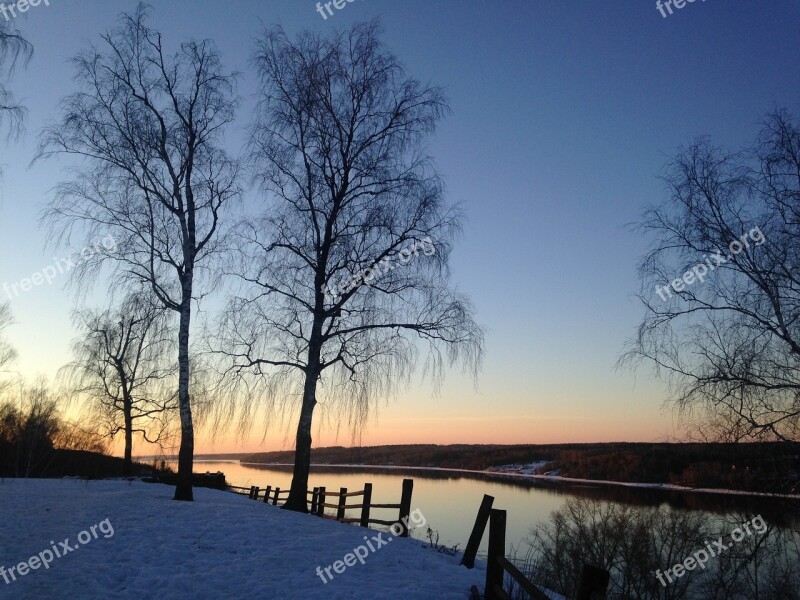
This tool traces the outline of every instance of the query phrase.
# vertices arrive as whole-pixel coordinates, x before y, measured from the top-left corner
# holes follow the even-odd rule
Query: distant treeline
[[[529,445],[394,445],[355,448],[333,447],[314,449],[311,461],[316,464],[348,464],[414,466],[483,470],[494,467],[542,462],[547,464],[538,472],[555,472],[564,477],[645,483],[670,483],[694,487],[728,488],[741,490],[787,492],[796,491],[800,477],[800,445],[783,443],[594,443],[590,444]],[[244,455],[241,462],[272,463],[291,463],[294,459],[292,450]]]
[[[107,455],[104,440],[97,432],[85,429],[62,418],[53,399],[48,398],[45,390],[41,388],[26,392],[25,401],[17,405],[10,402],[0,402],[0,477],[59,477],[70,476],[94,478],[118,476],[123,474],[123,459]],[[153,474],[153,467],[134,462],[132,474],[137,475]]]
[[[37,478],[44,477],[49,478],[72,477],[90,478],[95,479],[120,476],[123,472],[123,459],[94,452],[62,449],[55,448],[41,449],[35,455],[35,462],[28,469],[27,456],[18,456],[13,449],[0,440],[0,477],[32,477]],[[134,475],[150,475],[154,472],[151,466],[138,463],[134,463]]]

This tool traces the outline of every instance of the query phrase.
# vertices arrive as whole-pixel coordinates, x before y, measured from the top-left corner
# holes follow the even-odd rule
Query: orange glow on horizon
[[[612,442],[652,442],[667,441],[673,437],[667,424],[661,419],[648,423],[649,429],[643,429],[640,419],[600,421],[596,419],[571,417],[557,418],[543,418],[518,416],[498,417],[493,419],[476,417],[433,418],[410,420],[381,419],[378,425],[373,424],[354,442],[349,432],[340,433],[338,437],[330,431],[315,432],[313,447],[398,445],[415,444],[496,444],[501,445]],[[195,454],[264,452],[294,449],[293,439],[287,439],[282,433],[270,433],[262,443],[262,433],[253,433],[242,439],[233,435],[223,436],[213,440],[201,433],[196,434]],[[134,448],[134,455],[155,455],[148,445],[138,442]],[[121,442],[112,447],[114,454],[122,454]],[[165,452],[169,454],[177,452],[176,448]]]

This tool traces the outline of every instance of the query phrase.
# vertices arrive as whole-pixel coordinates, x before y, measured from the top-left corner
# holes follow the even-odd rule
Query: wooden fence
[[[549,600],[548,596],[524,575],[505,555],[506,521],[506,511],[492,508],[494,497],[485,494],[461,563],[468,568],[472,567],[488,521],[489,533],[484,600],[512,600],[505,590],[506,575],[534,600]],[[413,479],[404,479],[400,502],[396,504],[372,503],[372,483],[365,483],[363,490],[351,491],[343,487],[337,492],[328,490],[324,487],[316,487],[306,493],[310,498],[310,514],[347,523],[358,523],[362,528],[374,524],[390,526],[397,524],[402,527],[401,538],[409,535],[408,525],[413,487]],[[583,565],[575,600],[605,600],[609,581],[609,572],[590,565]],[[254,485],[249,488],[228,486],[230,490],[276,506],[288,497],[289,491],[267,485],[262,498],[260,488]],[[398,519],[394,521],[373,518],[371,511],[375,509],[398,509]],[[346,517],[346,511],[360,509],[360,517]],[[360,503],[347,504],[348,498],[361,498]],[[479,591],[473,586],[473,597],[477,597]],[[336,512],[326,514],[326,508]]]
[[[505,556],[506,510],[491,509],[489,519],[489,536],[487,556],[487,568],[484,600],[511,600],[511,596],[504,589],[505,574],[534,600],[549,600],[549,597],[532,582],[512,563]],[[581,572],[577,593],[574,600],[605,600],[609,581],[609,573],[599,568],[584,564]]]
[[[365,483],[363,490],[349,491],[343,487],[337,492],[327,490],[325,486],[312,488],[307,493],[310,498],[310,512],[314,515],[347,523],[357,523],[363,527],[368,527],[372,524],[391,526],[397,524],[403,529],[399,537],[407,537],[409,533],[408,525],[413,487],[413,479],[403,479],[400,502],[395,504],[385,503],[373,503],[372,498],[372,483]],[[280,502],[284,504],[290,491],[267,486],[263,494],[263,502],[277,506]],[[261,495],[260,488],[254,485],[249,488],[234,486],[228,486],[231,491],[247,495],[250,499],[259,500]],[[391,510],[398,509],[398,518],[394,520],[377,519],[372,516],[372,510]],[[360,517],[346,517],[346,511],[360,509]],[[361,498],[360,503],[347,504],[348,498]],[[325,514],[325,508],[335,510],[334,514]]]

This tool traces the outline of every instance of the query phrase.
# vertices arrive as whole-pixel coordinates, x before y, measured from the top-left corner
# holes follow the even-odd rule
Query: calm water
[[[701,511],[710,519],[735,511],[747,511],[753,514],[760,513],[766,520],[784,526],[797,517],[797,504],[778,499],[693,493],[609,486],[554,484],[534,482],[520,478],[458,472],[398,468],[330,467],[312,467],[309,487],[325,486],[330,491],[345,487],[352,491],[363,489],[365,481],[373,483],[373,503],[399,503],[403,478],[414,479],[412,510],[419,509],[424,515],[430,527],[439,532],[439,543],[449,546],[456,544],[463,550],[472,528],[483,494],[490,494],[495,498],[493,507],[507,510],[507,554],[526,549],[524,541],[531,528],[544,521],[570,497],[580,496],[643,506],[655,506],[666,504],[675,509]],[[246,487],[257,484],[262,492],[267,485],[288,489],[291,481],[291,468],[223,461],[195,461],[195,472],[223,471],[229,484]],[[397,510],[374,510],[370,515],[376,518],[390,520],[397,518]],[[414,538],[427,539],[424,527],[413,532]],[[480,547],[480,554],[485,553],[488,535],[487,531]],[[361,511],[357,510],[347,516],[357,516]],[[351,498],[351,503],[357,503],[359,498]]]

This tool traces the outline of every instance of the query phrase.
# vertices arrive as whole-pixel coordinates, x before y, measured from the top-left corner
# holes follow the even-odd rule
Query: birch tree
[[[169,418],[177,408],[175,388],[170,386],[174,369],[170,355],[175,341],[170,332],[168,314],[162,306],[154,305],[147,297],[134,296],[125,300],[118,308],[103,311],[85,310],[76,313],[74,321],[80,334],[73,343],[73,361],[63,368],[68,377],[70,391],[83,399],[88,415],[104,426],[112,439],[121,431],[124,436],[123,475],[131,474],[133,438],[138,433],[147,443],[160,443],[169,430]]]
[[[265,378],[264,394],[270,407],[298,410],[294,469],[287,509],[306,512],[314,409],[320,400],[343,421],[356,428],[366,420],[376,399],[388,396],[399,382],[407,381],[421,350],[437,386],[448,364],[459,362],[475,377],[482,357],[483,333],[475,321],[469,300],[448,284],[448,255],[461,221],[460,212],[444,200],[441,180],[423,145],[448,107],[441,91],[410,78],[396,58],[379,42],[380,28],[375,22],[358,25],[327,40],[307,32],[292,42],[280,27],[266,31],[259,41],[254,60],[261,81],[260,100],[250,142],[253,165],[264,193],[263,214],[241,228],[242,256],[236,263],[246,290],[232,300],[221,327],[219,351],[230,360],[230,373]]]
[[[758,140],[750,147],[732,153],[716,147],[707,138],[699,139],[670,161],[665,179],[669,193],[668,200],[649,209],[640,227],[654,239],[652,250],[642,260],[644,319],[623,360],[649,364],[672,385],[670,401],[680,409],[707,415],[722,439],[739,441],[751,438],[800,442],[800,171],[800,123],[785,110],[768,115]]]
[[[62,183],[45,219],[66,239],[77,230],[87,238],[110,235],[116,240],[117,250],[99,252],[74,272],[80,277],[95,273],[100,264],[113,264],[116,285],[147,286],[160,304],[178,314],[178,396],[181,430],[176,500],[192,500],[194,431],[190,393],[190,336],[193,304],[204,295],[203,276],[212,268],[222,246],[226,213],[238,196],[237,166],[220,146],[220,136],[234,117],[237,100],[234,90],[236,74],[224,70],[217,50],[210,40],[183,42],[173,54],[169,54],[159,32],[146,25],[146,10],[141,4],[135,13],[122,15],[119,26],[103,36],[101,47],[92,46],[73,60],[80,89],[63,99],[61,118],[44,132],[39,152],[40,158],[63,153],[81,158],[75,178]]]

